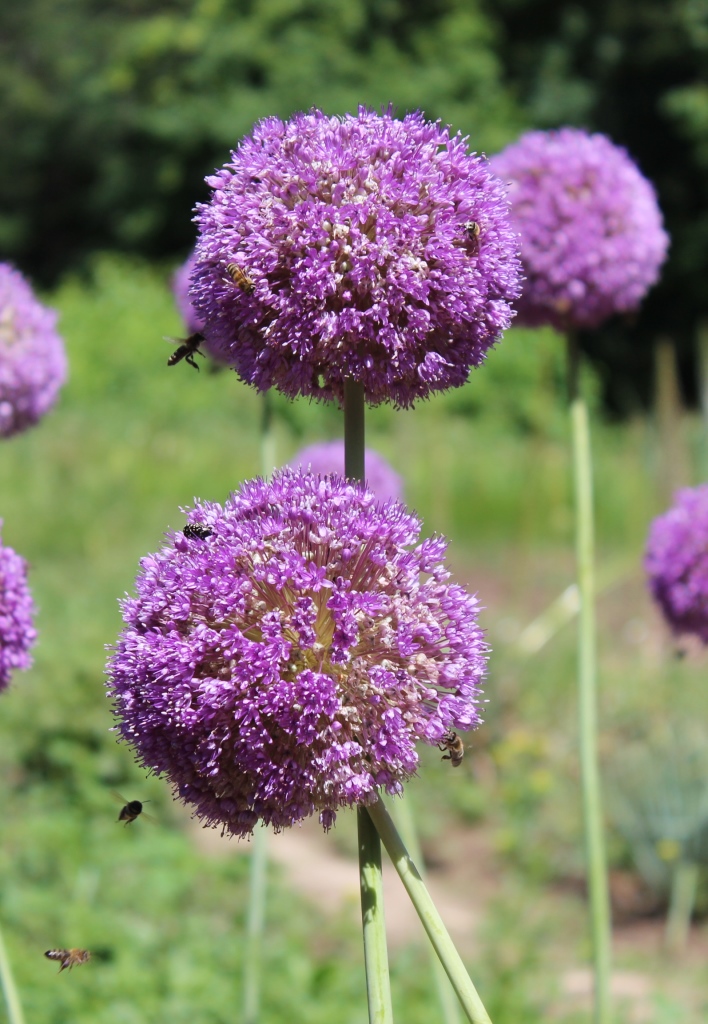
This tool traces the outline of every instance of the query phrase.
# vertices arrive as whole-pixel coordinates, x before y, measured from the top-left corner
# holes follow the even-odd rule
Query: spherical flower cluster
[[[260,121],[220,172],[206,180],[213,190],[211,202],[198,207],[199,240],[191,296],[211,346],[249,383],[263,391],[273,386],[292,397],[303,395],[342,401],[344,379],[362,383],[369,404],[391,401],[404,408],[433,391],[465,384],[470,368],[478,365],[512,319],[510,303],[519,293],[518,243],[510,225],[505,187],[490,172],[486,159],[466,153],[465,140],[416,112],[396,121],[390,110],[381,115],[361,108],[356,116],[329,118],[317,109],[284,122],[274,117]]]
[[[33,625],[34,607],[27,581],[27,570],[25,561],[11,548],[3,545],[0,537],[0,692],[8,686],[12,671],[19,669],[26,669],[31,666],[32,660],[29,652],[36,639],[36,632]]]
[[[708,483],[694,488],[686,488],[677,492],[673,507],[653,521],[648,538],[645,559],[650,589],[672,629],[677,633],[695,633],[704,643],[708,643]]]
[[[302,448],[289,462],[290,467],[299,468],[323,476],[333,474],[344,476],[345,458],[344,440],[334,440],[315,444]],[[403,501],[403,482],[401,478],[384,458],[374,450],[367,448],[365,452],[365,468],[366,486],[380,499]]]
[[[67,362],[62,340],[56,332],[57,314],[38,302],[25,278],[7,263],[0,263],[0,437],[9,437],[35,424],[52,407],[67,376]]]
[[[177,307],[184,322],[186,330],[189,335],[203,332],[203,322],[196,312],[192,304],[189,293],[191,276],[194,268],[195,257],[193,252],[188,258],[175,272],[172,279],[172,289]]]
[[[590,135],[573,127],[553,131],[528,133],[491,160],[492,170],[509,183],[513,222],[521,236],[521,254],[526,279],[518,309],[520,322],[530,326],[550,324],[560,330],[595,327],[613,314],[635,310],[659,275],[669,244],[654,190],[625,151],[600,134]]]
[[[141,764],[169,779],[177,795],[194,807],[196,816],[235,835],[249,835],[259,819],[280,829],[318,811],[325,829],[333,823],[338,807],[376,801],[377,786],[396,794],[418,768],[417,739],[437,745],[453,729],[468,729],[480,723],[478,700],[486,663],[486,645],[477,622],[478,601],[451,582],[442,561],[447,542],[438,538],[419,541],[420,524],[399,502],[379,502],[369,490],[334,476],[323,478],[290,469],[276,470],[270,482],[248,481],[222,505],[202,502],[188,512],[188,525],[158,552],[143,559],[135,598],[123,601],[125,626],[109,662],[109,688],[121,736],[136,747]]]

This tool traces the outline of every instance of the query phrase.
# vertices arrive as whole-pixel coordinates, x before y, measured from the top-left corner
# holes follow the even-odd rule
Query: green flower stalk
[[[25,1024],[19,994],[14,979],[8,955],[4,943],[2,932],[0,929],[0,980],[7,1008],[9,1024]]]

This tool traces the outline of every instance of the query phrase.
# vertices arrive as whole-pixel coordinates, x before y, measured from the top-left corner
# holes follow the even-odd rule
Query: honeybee
[[[145,817],[151,821],[155,820],[148,813],[143,811],[144,803],[150,802],[148,801],[128,800],[116,791],[113,795],[118,801],[124,804],[117,819],[118,822],[122,821],[127,825],[134,821],[138,817],[144,813]]]
[[[74,966],[83,964],[91,959],[91,953],[86,950],[78,948],[72,948],[68,949],[50,949],[43,954],[50,960],[60,961],[60,965],[59,974],[65,969],[72,969]]]
[[[179,347],[172,353],[167,362],[167,366],[172,366],[185,359],[188,364],[199,371],[199,367],[194,360],[194,354],[203,355],[199,348],[200,344],[205,340],[203,334],[197,332],[184,339],[168,338],[164,339],[173,342],[180,341]]]
[[[479,223],[475,221],[469,221],[465,223],[464,228],[466,234],[469,240],[475,240],[479,238],[481,231]]]
[[[206,539],[213,534],[213,530],[200,524],[187,523],[183,529],[183,533],[186,538],[191,539],[197,538],[200,539]]]
[[[461,766],[464,755],[464,745],[459,735],[452,730],[438,746],[439,749],[448,752],[443,755],[442,760],[450,760],[453,768]]]
[[[254,282],[235,262],[231,262],[226,265],[226,271],[235,285],[246,294],[251,294],[254,289]]]

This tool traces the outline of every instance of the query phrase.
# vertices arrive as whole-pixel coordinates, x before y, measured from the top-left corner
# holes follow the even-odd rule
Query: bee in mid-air
[[[462,740],[455,732],[451,731],[438,746],[440,750],[448,752],[443,755],[442,760],[451,760],[451,767],[460,767],[464,756],[464,746]]]
[[[183,533],[186,538],[191,539],[197,538],[200,539],[206,539],[213,534],[213,530],[200,524],[194,523],[187,523],[183,529]]]
[[[167,366],[172,366],[185,359],[187,363],[199,371],[199,367],[194,360],[194,354],[203,355],[199,348],[200,344],[205,340],[203,334],[197,332],[184,339],[168,338],[164,339],[173,342],[180,341],[179,347],[172,353],[167,362]]]
[[[52,949],[45,952],[44,954],[48,959],[60,962],[59,974],[65,969],[72,969],[74,966],[83,964],[91,959],[91,953],[86,950],[78,948],[72,948],[68,949]]]
[[[142,814],[151,821],[155,820],[151,815],[143,811],[144,804],[150,801],[128,800],[119,793],[114,792],[115,799],[124,805],[121,810],[117,820],[119,822],[123,821],[127,826]]]
[[[229,276],[235,285],[246,294],[251,294],[255,286],[253,281],[235,262],[231,262],[226,265],[226,271]]]

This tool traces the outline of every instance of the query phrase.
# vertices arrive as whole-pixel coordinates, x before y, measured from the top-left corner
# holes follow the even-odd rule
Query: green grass
[[[230,1022],[239,1019],[247,865],[245,857],[209,858],[198,850],[183,815],[174,810],[163,782],[145,778],[114,738],[102,681],[105,650],[121,628],[117,599],[131,589],[140,556],[159,547],[163,532],[185,522],[180,509],[196,496],[219,501],[259,468],[259,398],[230,374],[165,367],[170,348],[161,337],[183,333],[167,285],[169,273],[106,258],[97,261],[93,282],[68,280],[49,300],[59,308],[72,372],[58,406],[37,428],[0,446],[0,506],[4,540],[28,559],[39,613],[35,663],[0,700],[0,921],[25,1004],[27,1024]],[[367,416],[368,438],[404,475],[409,502],[422,515],[426,530],[451,537],[450,560],[458,576],[480,593],[492,648],[486,726],[473,737],[463,767],[453,773],[436,751],[425,751],[420,777],[414,784],[425,848],[443,855],[449,835],[476,829],[494,856],[492,892],[470,969],[496,1024],[586,1019],[559,995],[558,974],[587,957],[582,900],[556,886],[581,874],[576,752],[574,628],[568,625],[538,655],[522,658],[514,644],[520,629],[573,580],[571,500],[561,341],[551,333],[512,331],[465,388],[404,413],[381,407]],[[606,425],[595,419],[594,438],[600,570],[616,581],[600,601],[603,759],[662,715],[704,717],[706,657],[697,653],[678,663],[643,592],[640,561],[648,521],[660,509],[656,438],[650,424]],[[365,1022],[361,937],[351,923],[322,917],[286,889],[277,872],[269,902],[264,1021]],[[691,966],[665,965],[657,953],[650,968],[660,985],[650,1022],[704,1020],[707,991]],[[438,1012],[423,950],[412,944],[392,959],[394,1010],[408,1024],[432,1020]],[[276,398],[278,454],[283,461],[312,440],[341,435],[341,415],[333,408]],[[111,790],[150,801],[159,825],[140,820],[128,828],[118,825]],[[96,952],[94,962],[61,975],[41,954],[56,945],[82,945]],[[706,450],[698,423],[687,422],[685,439],[697,467]],[[346,849],[352,842],[345,815],[329,840]],[[614,837],[614,863],[627,866],[627,849]],[[683,1003],[677,976],[693,993]]]

